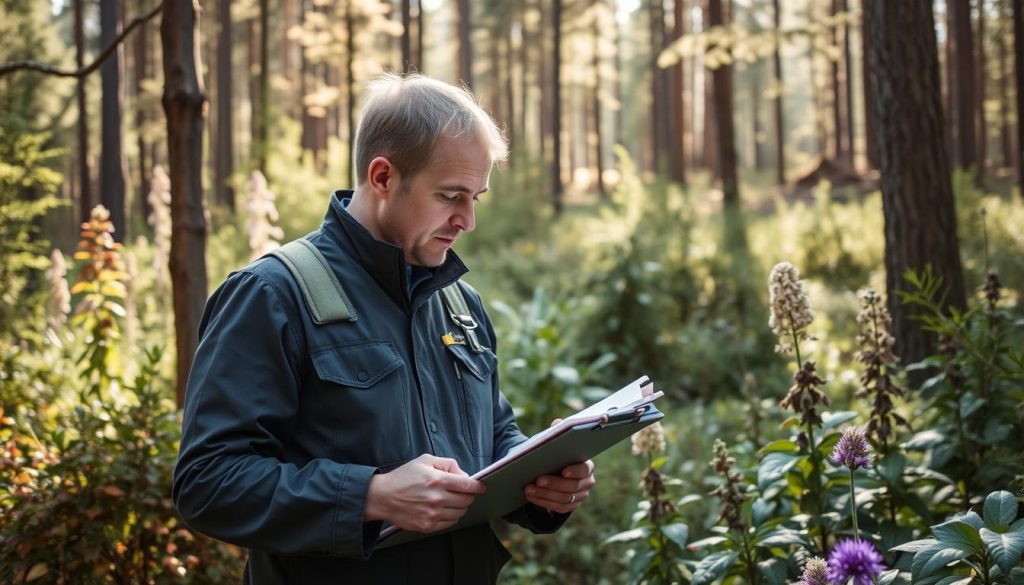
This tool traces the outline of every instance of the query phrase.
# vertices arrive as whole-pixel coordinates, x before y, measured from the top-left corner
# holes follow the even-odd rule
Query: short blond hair
[[[508,151],[506,139],[493,120],[469,91],[419,74],[405,74],[385,73],[368,83],[366,98],[356,136],[353,158],[355,162],[357,185],[366,183],[369,164],[375,158],[381,156],[387,157],[407,181],[431,161],[433,148],[440,137],[480,139],[489,152],[493,164],[507,159]]]

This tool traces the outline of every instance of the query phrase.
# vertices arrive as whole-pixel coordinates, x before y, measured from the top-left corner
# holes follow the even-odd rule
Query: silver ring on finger
[[[576,494],[571,494],[569,498],[568,503],[571,504],[575,502],[576,498]]]

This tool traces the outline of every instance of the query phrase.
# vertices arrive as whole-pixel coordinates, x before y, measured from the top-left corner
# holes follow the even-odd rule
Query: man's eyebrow
[[[447,192],[466,193],[473,193],[473,190],[468,187],[462,185],[456,184],[451,184],[449,185],[442,185],[438,187],[438,190]],[[481,194],[488,191],[490,187],[486,187],[480,191],[476,194]]]

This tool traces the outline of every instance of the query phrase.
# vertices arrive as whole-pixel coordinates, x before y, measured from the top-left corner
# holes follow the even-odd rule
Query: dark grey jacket
[[[497,383],[494,330],[475,291],[460,282],[486,351],[474,354],[464,345],[443,345],[442,335],[459,330],[446,311],[438,290],[460,278],[467,270],[454,253],[409,295],[402,249],[376,240],[344,209],[351,192],[335,192],[321,228],[308,237],[329,262],[353,303],[356,321],[314,325],[296,282],[279,259],[267,256],[230,275],[209,299],[200,327],[200,339],[188,384],[180,451],[173,484],[174,501],[186,522],[200,532],[251,549],[246,581],[253,584],[428,583],[492,583],[508,556],[487,525],[374,551],[380,523],[363,523],[365,497],[372,474],[391,470],[424,453],[453,458],[466,473],[473,474],[525,439]],[[508,517],[538,533],[556,530],[566,518],[527,506]]]

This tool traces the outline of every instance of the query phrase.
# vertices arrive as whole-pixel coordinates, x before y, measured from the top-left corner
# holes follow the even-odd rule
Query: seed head
[[[789,262],[782,262],[774,265],[769,277],[769,290],[770,312],[769,324],[772,330],[779,338],[779,343],[776,347],[776,352],[785,353],[793,350],[794,344],[809,338],[806,329],[814,319],[814,314],[810,307],[803,281],[799,280],[799,270]]]
[[[828,566],[826,561],[819,557],[813,557],[805,564],[800,585],[830,585],[828,579]]]

